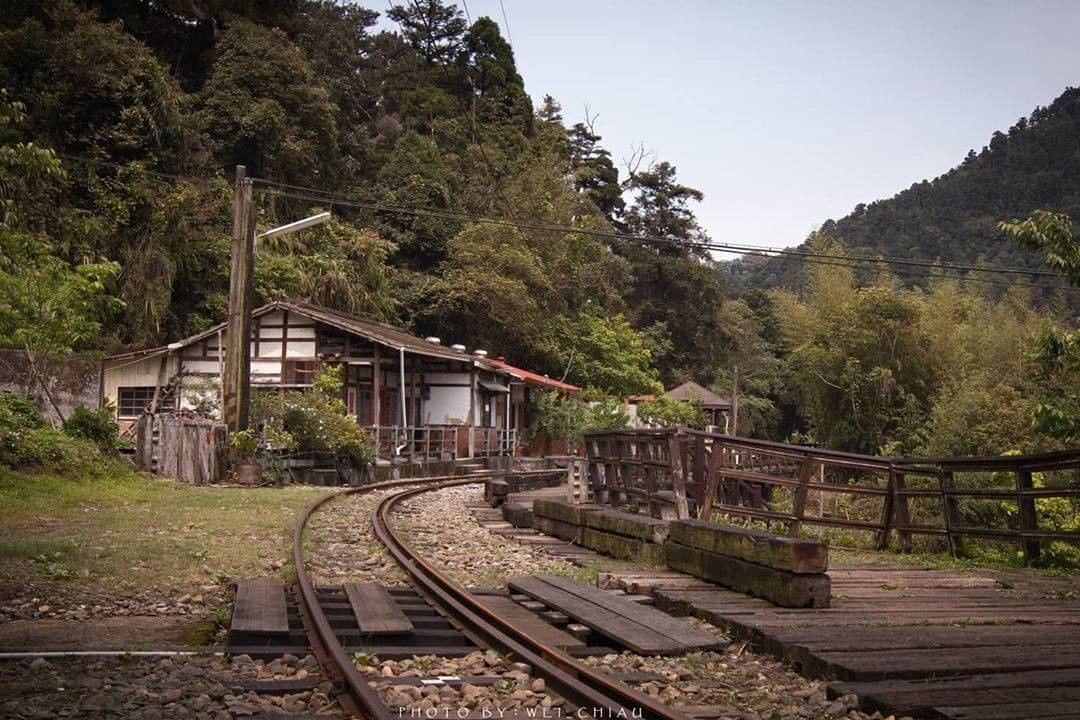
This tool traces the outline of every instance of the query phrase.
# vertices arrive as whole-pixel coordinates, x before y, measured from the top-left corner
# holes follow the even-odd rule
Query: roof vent
[[[481,349],[477,349],[472,352],[475,356],[483,358],[488,356],[488,351]]]
[[[434,345],[442,344],[440,338],[434,336],[430,336],[425,338],[426,342],[430,343]]]
[[[461,352],[465,352],[466,350],[466,346],[461,344],[453,344],[450,349]]]

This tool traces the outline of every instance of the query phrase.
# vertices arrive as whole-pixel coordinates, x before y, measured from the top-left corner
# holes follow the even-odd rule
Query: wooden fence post
[[[706,456],[705,437],[701,435],[686,436],[692,444],[692,456],[693,460],[692,471],[692,480],[690,489],[694,497],[696,506],[700,509],[705,504],[706,464]]]
[[[712,445],[707,474],[707,479],[702,502],[698,509],[698,519],[707,521],[711,520],[713,508],[716,503],[721,473],[721,466],[724,450],[719,440],[714,440]]]
[[[669,451],[669,465],[671,470],[676,519],[685,519],[689,518],[689,512],[686,494],[684,461],[683,463],[681,438],[679,433],[672,433],[669,437],[668,443]]]
[[[958,501],[950,495],[954,482],[953,473],[939,468],[938,476],[940,492],[943,504],[944,520],[948,546],[951,555],[956,557],[959,546],[959,537],[958,532],[961,526],[961,522]]]
[[[877,534],[875,545],[875,549],[880,551],[886,549],[888,545],[889,536],[893,521],[894,508],[896,498],[895,475],[896,475],[895,468],[890,465],[886,488],[886,494],[884,498],[881,521],[881,527]]]
[[[893,510],[894,518],[893,524],[897,529],[898,536],[900,543],[900,551],[904,553],[911,552],[913,548],[912,533],[906,529],[911,523],[907,496],[903,492],[905,488],[905,474],[901,471],[891,470],[895,495]]]
[[[1029,564],[1039,559],[1041,553],[1040,540],[1029,538],[1027,534],[1038,531],[1038,520],[1036,502],[1035,498],[1023,492],[1034,488],[1032,471],[1018,468],[1014,472],[1016,484],[1019,513],[1021,538],[1025,560]]]
[[[790,536],[797,536],[800,531],[808,495],[808,487],[814,468],[814,461],[808,454],[801,463],[798,475],[798,485],[795,491],[793,506],[793,514],[795,519],[790,523],[789,532]]]

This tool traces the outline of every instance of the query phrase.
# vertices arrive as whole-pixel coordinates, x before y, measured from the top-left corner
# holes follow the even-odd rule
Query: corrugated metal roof
[[[570,393],[575,393],[580,391],[579,387],[542,375],[525,370],[511,365],[502,360],[488,358],[488,361],[498,367],[507,371],[514,376],[529,384],[545,386],[554,389]]]
[[[407,352],[423,356],[474,364],[478,367],[494,372],[502,372],[498,364],[488,358],[483,358],[429,342],[413,335],[401,328],[348,314],[310,303],[292,300],[275,300],[251,312],[255,318],[277,310],[293,312],[395,349],[403,348]],[[109,356],[104,360],[116,360],[141,356],[150,357],[187,346],[207,338],[226,328],[227,323],[219,323],[211,328],[172,344]]]

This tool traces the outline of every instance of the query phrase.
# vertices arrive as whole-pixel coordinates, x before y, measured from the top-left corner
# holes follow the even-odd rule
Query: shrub
[[[257,395],[253,404],[253,417],[263,425],[264,437],[272,447],[288,450],[328,453],[349,460],[357,466],[368,464],[374,459],[374,448],[368,432],[357,424],[356,416],[347,414],[341,395],[343,389],[342,366],[324,368],[317,376],[312,388],[301,391],[288,391],[280,393],[265,393]]]
[[[623,401],[615,398],[601,400],[590,406],[586,414],[584,432],[622,429],[628,427],[629,419]]]
[[[33,402],[25,396],[14,393],[6,392],[0,394],[0,430],[6,430],[14,432],[21,432],[48,427],[48,423]]]
[[[118,449],[122,444],[119,435],[119,428],[114,418],[112,410],[107,407],[94,410],[82,406],[75,408],[72,414],[63,424],[63,432],[70,437],[92,441],[101,451],[112,452]]]
[[[585,426],[588,410],[584,404],[573,397],[549,391],[540,394],[534,402],[532,408],[533,422],[527,434],[531,437],[542,431],[551,439],[562,439],[571,447],[580,445]]]
[[[664,397],[660,397],[655,399],[642,402],[638,408],[638,415],[641,420],[649,425],[659,427],[684,426],[695,428],[703,428],[707,421],[707,416],[700,402],[694,401],[679,401]]]

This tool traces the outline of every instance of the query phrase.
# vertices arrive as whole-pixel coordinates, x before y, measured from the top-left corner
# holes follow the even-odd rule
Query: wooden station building
[[[528,417],[528,405],[534,392],[546,390],[573,394],[578,388],[488,357],[485,351],[466,352],[462,345],[446,347],[436,338],[421,339],[397,327],[304,302],[279,299],[254,310],[250,348],[252,393],[309,388],[318,369],[327,364],[345,365],[344,398],[349,413],[373,432],[381,460],[403,455],[416,459],[440,459],[513,454]],[[192,410],[199,402],[199,392],[220,393],[228,326],[223,323],[193,336],[165,346],[110,356],[102,364],[101,403],[114,405],[123,431],[146,411]]]

